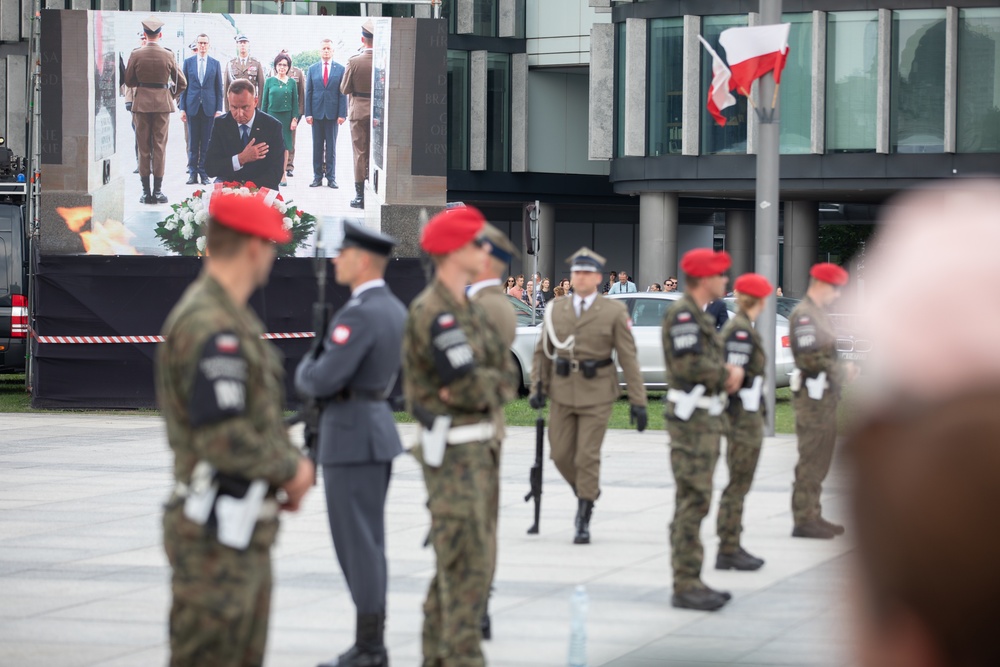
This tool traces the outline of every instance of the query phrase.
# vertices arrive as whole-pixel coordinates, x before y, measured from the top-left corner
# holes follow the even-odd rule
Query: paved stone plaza
[[[523,501],[534,453],[534,428],[511,428],[504,451],[498,574],[492,604],[494,639],[484,644],[490,666],[552,667],[566,664],[572,588],[585,583],[590,599],[588,655],[590,666],[645,667],[656,665],[851,665],[845,596],[847,538],[831,542],[791,539],[790,488],[796,456],[794,436],[767,439],[747,508],[744,547],[768,562],[756,573],[715,572],[715,504],[704,526],[708,585],[732,591],[735,600],[717,614],[676,610],[670,606],[670,560],[666,528],[672,514],[674,490],[664,432],[611,431],[604,442],[603,493],[592,521],[593,545],[573,546],[572,520],[577,505],[568,487],[547,460],[540,536],[526,536],[532,507]],[[41,665],[121,667],[165,665],[170,574],[161,545],[160,507],[171,486],[169,450],[159,418],[56,414],[0,414],[0,665],[14,667]],[[346,649],[353,639],[354,613],[331,546],[321,485],[312,491],[299,515],[286,516],[275,552],[275,589],[267,665],[309,667]],[[432,572],[433,552],[422,547],[429,521],[420,469],[406,455],[396,462],[387,513],[390,578],[387,636],[391,660],[397,667],[420,664],[421,604]],[[843,518],[843,479],[835,470],[826,484],[825,512],[833,521]],[[717,491],[728,477],[723,464],[716,475]]]

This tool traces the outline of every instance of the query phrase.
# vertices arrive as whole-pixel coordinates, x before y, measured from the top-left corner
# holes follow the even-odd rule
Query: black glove
[[[533,394],[529,397],[529,403],[530,407],[536,410],[540,410],[544,408],[546,404],[546,396],[540,392]]]
[[[630,406],[630,423],[636,424],[637,431],[642,432],[646,429],[648,422],[647,409],[645,406],[633,405]]]

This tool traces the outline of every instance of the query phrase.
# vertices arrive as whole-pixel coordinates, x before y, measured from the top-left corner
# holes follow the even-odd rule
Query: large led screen
[[[362,18],[350,17],[79,11],[45,11],[42,24],[43,76],[42,118],[43,206],[43,253],[202,255],[205,247],[204,232],[208,199],[217,188],[237,189],[250,195],[262,187],[293,233],[293,241],[278,250],[284,256],[310,255],[317,226],[347,218],[363,219],[364,182],[368,181],[368,204],[376,166],[382,169],[385,147],[379,142],[366,171],[363,154],[372,152],[369,134],[380,140],[389,131],[382,118],[373,134],[370,121],[347,118],[352,99],[339,90],[355,57],[363,60]],[[355,97],[382,113],[386,100],[370,98],[389,88],[387,81],[372,79],[387,75],[391,19],[375,19],[374,64],[353,70],[353,87],[373,91]],[[253,85],[253,108],[230,108],[226,87],[239,78]],[[162,24],[159,41],[145,40],[142,22],[151,18]]]

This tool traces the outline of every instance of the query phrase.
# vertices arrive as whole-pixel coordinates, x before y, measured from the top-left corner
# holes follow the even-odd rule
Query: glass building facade
[[[878,11],[830,12],[827,18],[826,148],[828,152],[874,152],[876,148],[878,73]]]
[[[466,170],[469,165],[469,111],[470,99],[469,52],[448,49],[447,58],[448,131],[448,168]]]
[[[963,153],[1000,152],[1000,8],[960,9],[958,31],[957,119],[957,151]]]
[[[682,149],[683,87],[683,19],[679,18],[653,19],[649,22],[648,49],[648,68],[649,96],[648,103],[647,154],[653,156],[669,154],[680,154]]]
[[[509,171],[510,165],[509,155],[510,137],[511,83],[511,59],[509,54],[496,54],[492,53],[487,55],[487,95],[486,110],[487,132],[486,137],[487,159],[487,171]]]
[[[945,45],[946,37],[945,10],[926,10],[894,11],[892,17],[892,41],[890,99],[890,139],[892,152],[907,153],[940,153],[944,151],[945,81]]]
[[[808,13],[783,15],[782,20],[790,24],[789,49],[787,60],[781,79],[780,95],[780,152],[784,154],[796,154],[809,153],[811,149],[812,95],[812,60],[813,38],[812,15]]]

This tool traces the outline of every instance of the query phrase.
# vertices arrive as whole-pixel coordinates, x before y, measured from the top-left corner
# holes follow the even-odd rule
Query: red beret
[[[770,282],[764,276],[754,273],[748,273],[740,276],[735,280],[734,287],[734,291],[753,297],[760,298],[764,298],[773,293],[774,289]]]
[[[432,255],[444,255],[459,249],[474,239],[483,231],[486,221],[481,212],[476,208],[469,206],[460,206],[442,211],[432,218],[422,230],[420,244],[422,249]]]
[[[281,243],[288,243],[292,237],[291,231],[283,227],[283,215],[265,202],[262,196],[253,195],[248,196],[232,193],[224,193],[220,192],[213,193],[209,205],[209,214],[216,222],[239,232]]]
[[[813,278],[830,284],[836,286],[842,286],[846,284],[849,276],[848,272],[836,264],[830,263],[819,263],[812,266],[810,274]]]
[[[701,278],[720,274],[728,270],[731,265],[730,255],[724,251],[716,252],[708,248],[697,248],[685,253],[681,261],[681,270],[690,277]]]

